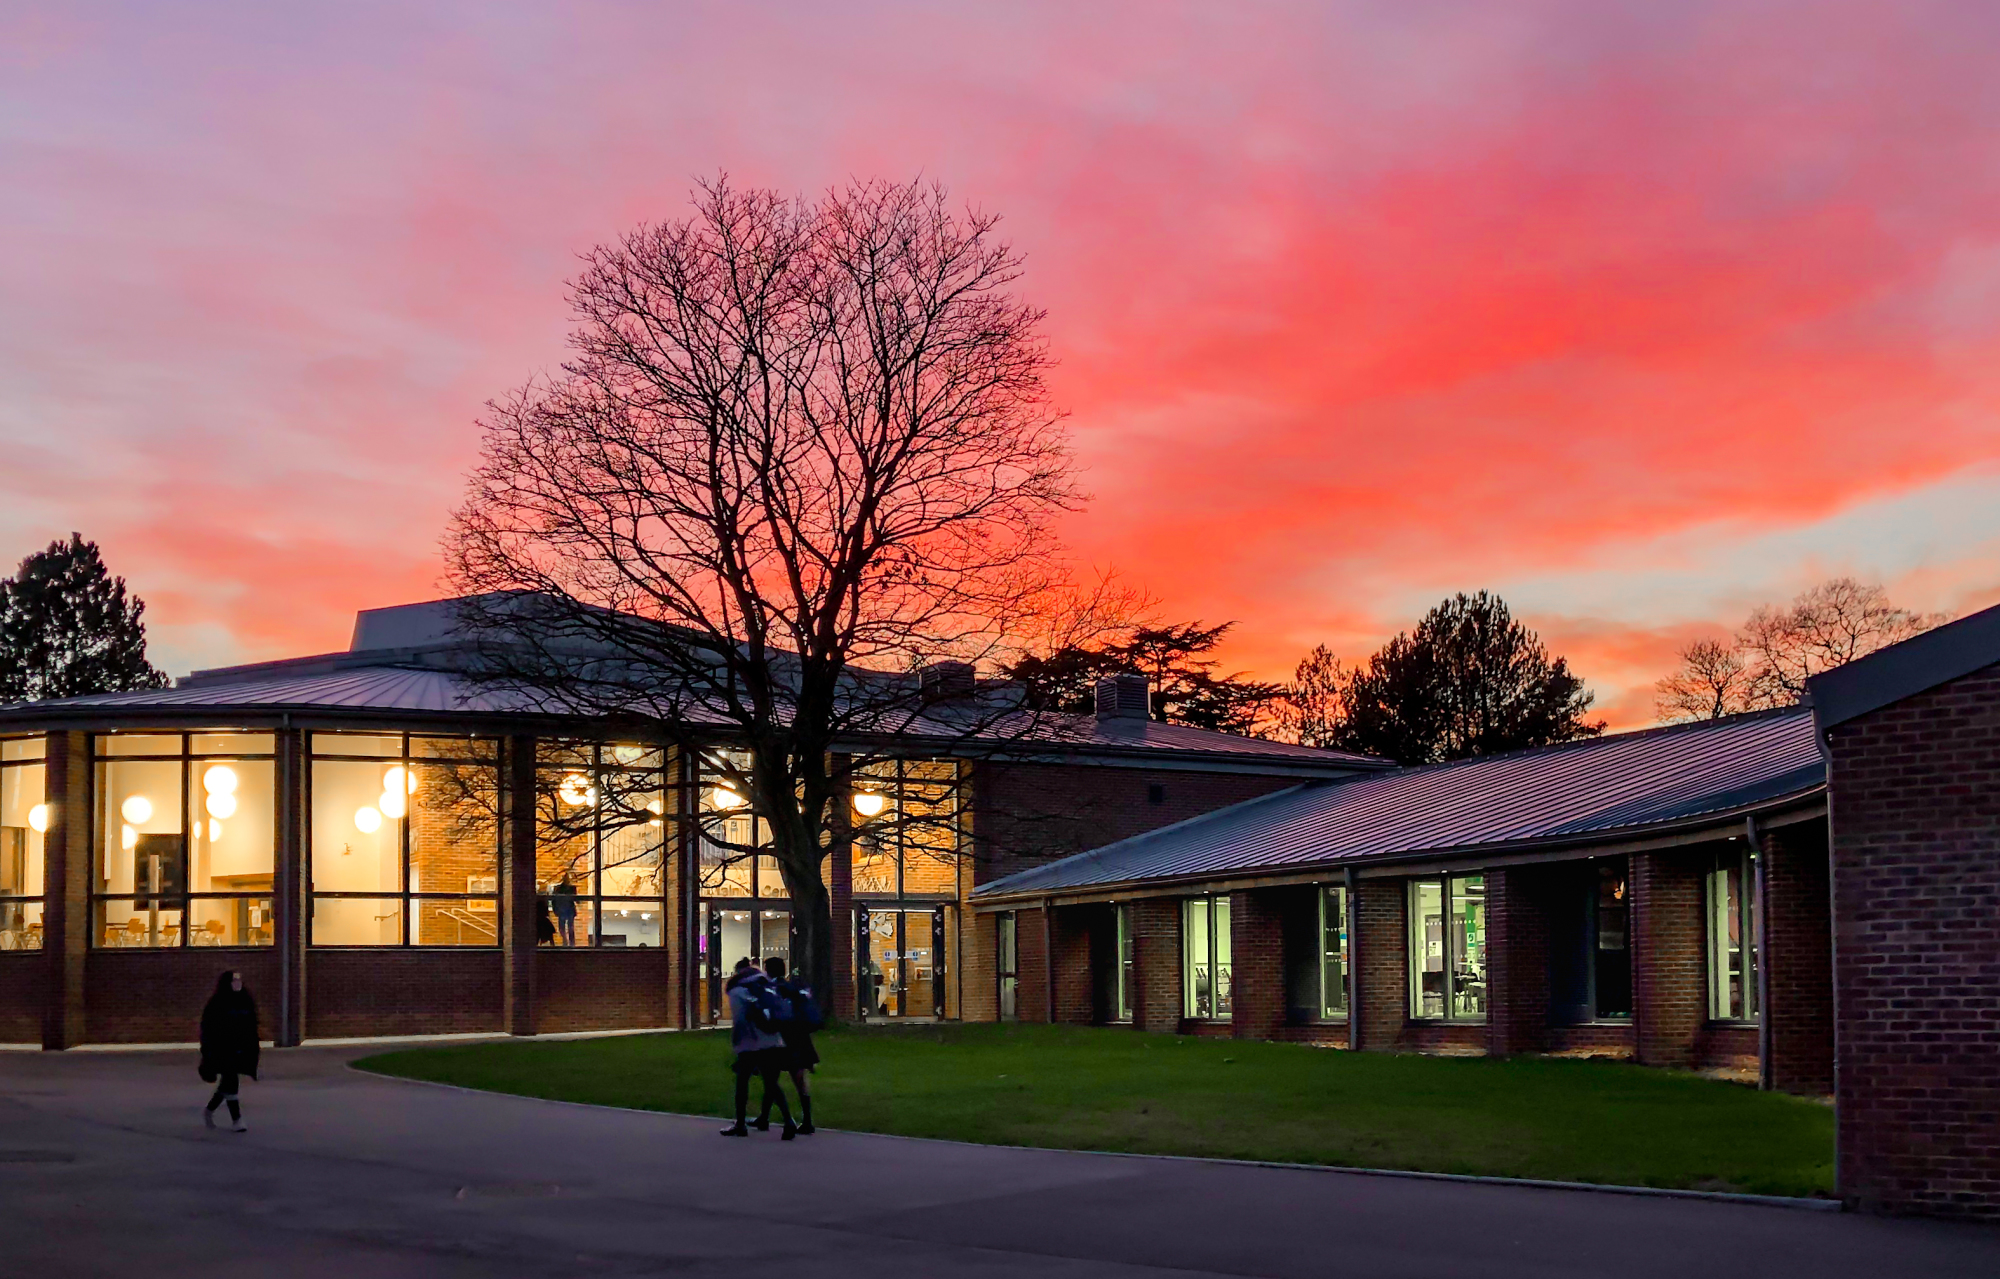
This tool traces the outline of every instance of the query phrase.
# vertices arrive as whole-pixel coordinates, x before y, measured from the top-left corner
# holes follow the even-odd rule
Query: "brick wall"
[[[2000,1219],[2000,666],[1989,667],[1829,730],[1837,1014],[1838,1181],[1843,1198],[1860,1207]]]
[[[1055,962],[1055,1021],[1073,1024],[1090,1024],[1097,1020],[1092,957],[1093,933],[1107,917],[1108,908],[1100,905],[1057,907],[1053,912],[1053,939]]]
[[[43,1031],[43,1000],[49,963],[41,951],[15,951],[0,954],[0,1043],[40,1043]]]
[[[1635,1050],[1635,1029],[1629,1024],[1600,1023],[1591,1025],[1550,1027],[1546,1033],[1545,1050],[1556,1054],[1601,1056],[1630,1060]]]
[[[1047,950],[1042,911],[1037,908],[1016,911],[1017,927],[1016,932],[1018,985],[1016,1002],[1017,1020],[1029,1023],[1049,1021]]]
[[[1770,1061],[1763,1068],[1771,1088],[1822,1096],[1833,1092],[1832,964],[1828,858],[1824,822],[1812,822],[1767,831],[1760,843],[1766,891],[1765,920],[1766,1004],[1762,1013],[1769,1026]]]
[[[1139,1029],[1170,1034],[1180,1028],[1184,1006],[1182,983],[1182,906],[1179,898],[1147,898],[1131,902],[1131,922],[1134,944],[1134,1026]]]
[[[85,1043],[184,1043],[198,1040],[200,1012],[215,988],[219,973],[230,970],[242,971],[246,986],[259,1003],[261,1035],[268,1040],[275,1035],[276,955],[270,948],[247,950],[196,947],[152,950],[92,950],[85,959]]]
[[[1177,772],[1087,765],[987,762],[972,768],[975,883],[981,883],[1297,784],[1300,778]],[[1156,786],[1161,803],[1150,802]]]
[[[961,968],[963,1018],[969,1021],[993,1021],[998,1019],[996,965],[997,955],[997,915],[989,913],[968,916]]]
[[[481,948],[458,951],[385,948],[378,950],[309,950],[306,963],[306,1031],[308,1038],[326,1038],[496,1032],[503,1030],[505,965],[502,951]]]
[[[1400,1044],[1407,1022],[1407,935],[1405,919],[1405,883],[1395,880],[1361,880],[1356,887],[1358,923],[1353,955],[1360,991],[1360,1046],[1365,1049],[1390,1049]]]
[[[537,1033],[669,1027],[678,1023],[678,1005],[667,948],[620,949],[542,949],[536,952],[535,1005]]]
[[[1542,1050],[1546,1046],[1549,1017],[1549,918],[1553,888],[1551,875],[1540,867],[1509,867],[1485,873],[1486,897],[1488,1008],[1486,1047],[1490,1055],[1501,1056]]]
[[[1230,950],[1232,966],[1232,1034],[1237,1038],[1274,1039],[1285,1025],[1287,1014],[1284,935],[1285,889],[1242,891],[1230,897]]]
[[[1697,1063],[1697,1040],[1705,1020],[1701,856],[1675,850],[1632,854],[1630,866],[1633,989],[1636,1059],[1644,1064],[1687,1068]]]

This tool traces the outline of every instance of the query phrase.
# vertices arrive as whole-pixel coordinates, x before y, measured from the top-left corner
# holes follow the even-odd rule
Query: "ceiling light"
[[[355,812],[354,822],[358,830],[364,833],[374,833],[379,829],[382,823],[382,815],[377,809],[371,806],[363,806]]]
[[[153,815],[153,807],[147,796],[135,794],[125,799],[121,806],[121,814],[126,822],[136,826],[147,822]]]
[[[36,804],[30,809],[27,819],[29,827],[40,834],[46,832],[49,822],[49,810],[47,804]]]

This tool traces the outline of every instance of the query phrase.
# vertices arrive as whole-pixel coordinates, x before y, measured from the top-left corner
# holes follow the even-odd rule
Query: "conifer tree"
[[[68,542],[54,541],[44,550],[25,557],[15,576],[0,582],[0,703],[164,687],[168,678],[147,661],[142,599],[127,596],[124,579],[110,577],[96,545],[73,532]]]

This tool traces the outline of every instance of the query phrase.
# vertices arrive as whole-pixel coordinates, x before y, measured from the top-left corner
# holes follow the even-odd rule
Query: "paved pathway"
[[[372,1279],[568,1275],[967,1277],[1167,1275],[1529,1277],[1925,1276],[2000,1276],[2000,1230],[1714,1203],[966,1146],[829,1132],[783,1145],[774,1136],[725,1142],[712,1121],[599,1110],[388,1081],[344,1069],[361,1049],[267,1051],[264,1081],[245,1086],[250,1134],[204,1131],[191,1053],[0,1053],[0,1274]]]

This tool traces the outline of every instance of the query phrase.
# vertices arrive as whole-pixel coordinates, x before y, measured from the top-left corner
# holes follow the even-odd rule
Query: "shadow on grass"
[[[1126,1030],[1016,1025],[839,1028],[819,1037],[823,1062],[812,1083],[818,1120],[834,1128],[995,1144],[1182,1155],[1799,1196],[1832,1194],[1833,1112],[1821,1103],[1680,1073],[1608,1062],[1521,1058],[1500,1061],[1344,1052],[1293,1045],[1138,1034]],[[521,1041],[403,1050],[355,1063],[377,1073],[529,1096],[688,1114],[723,1115],[729,1099],[727,1035],[719,1031],[549,1042]]]

